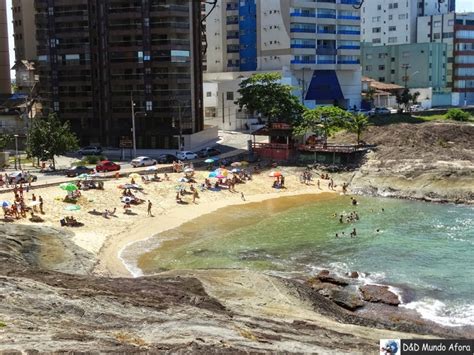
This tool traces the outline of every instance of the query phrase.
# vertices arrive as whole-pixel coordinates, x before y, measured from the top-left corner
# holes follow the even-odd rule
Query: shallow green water
[[[415,309],[425,317],[446,325],[474,324],[474,207],[430,204],[400,200],[368,198],[358,198],[359,205],[353,208],[348,197],[327,196],[321,201],[313,201],[308,197],[274,200],[259,204],[226,208],[144,242],[136,244],[124,254],[127,262],[134,265],[139,254],[138,265],[144,273],[149,274],[164,269],[207,268],[246,268],[287,275],[294,273],[310,275],[323,267],[342,273],[354,270],[365,273],[362,282],[389,284],[400,290],[405,307]],[[338,215],[347,214],[354,210],[360,215],[360,221],[340,224]],[[357,231],[357,238],[348,237],[354,227]],[[337,232],[341,238],[334,238]]]

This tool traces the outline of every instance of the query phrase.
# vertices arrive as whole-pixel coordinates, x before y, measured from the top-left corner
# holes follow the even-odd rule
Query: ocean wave
[[[414,310],[421,315],[422,318],[426,319],[445,326],[454,327],[474,325],[474,304],[455,305],[451,306],[439,300],[427,298],[399,306],[408,309]]]

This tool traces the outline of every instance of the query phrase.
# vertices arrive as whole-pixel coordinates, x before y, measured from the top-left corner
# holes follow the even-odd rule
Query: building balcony
[[[359,16],[349,16],[339,15],[337,18],[341,20],[359,20],[362,18]]]
[[[317,64],[336,64],[336,61],[334,60],[319,60],[318,59]]]
[[[336,19],[336,15],[330,14],[317,14],[317,18],[324,19]]]
[[[292,61],[291,59],[291,64],[316,64],[316,61],[314,60],[301,60],[293,59]]]
[[[318,29],[317,32],[319,34],[336,34],[336,31],[334,30],[328,30]]]
[[[316,0],[317,3],[329,3],[336,4],[336,0]]]
[[[293,12],[289,14],[291,15],[289,16],[296,17],[309,17],[314,18],[317,16],[313,13],[305,13]]]
[[[340,3],[343,4],[355,5],[359,5],[361,1],[359,0],[340,0]]]
[[[340,30],[339,29],[338,34],[351,35],[360,35],[360,31],[356,31],[344,30]]]
[[[235,20],[228,20],[226,21],[226,25],[237,25],[239,24],[239,20],[237,19]]]
[[[360,64],[360,61],[358,60],[338,60],[337,64]]]
[[[316,48],[316,45],[315,44],[291,44],[291,48],[311,48],[309,49],[314,48],[312,49]]]
[[[339,45],[337,49],[343,49],[356,50],[360,50],[360,46],[354,45],[341,45],[340,47]]]
[[[337,51],[335,47],[323,47],[319,46],[316,50],[316,54],[321,55],[336,55],[337,53]]]
[[[315,29],[305,28],[291,28],[290,32],[308,33],[315,33]]]
[[[227,34],[226,39],[239,39],[239,35],[228,35]]]

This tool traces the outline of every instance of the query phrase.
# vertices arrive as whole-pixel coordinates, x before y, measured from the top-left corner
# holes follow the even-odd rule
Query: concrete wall
[[[199,132],[195,133],[191,135],[186,135],[182,138],[184,138],[184,150],[188,150],[195,151],[201,149],[205,147],[214,145],[218,139],[218,129],[215,125],[210,127],[205,127],[205,129]]]

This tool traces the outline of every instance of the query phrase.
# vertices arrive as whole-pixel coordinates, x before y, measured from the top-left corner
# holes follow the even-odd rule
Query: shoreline
[[[187,214],[183,216],[182,206],[176,206],[167,211],[163,214],[156,215],[151,226],[149,220],[144,220],[139,222],[135,225],[118,235],[108,237],[99,251],[97,257],[97,262],[93,269],[92,273],[99,276],[118,277],[136,277],[125,264],[121,257],[123,250],[135,243],[144,241],[154,237],[161,233],[180,227],[183,224],[205,215],[213,213],[222,208],[260,202],[281,197],[286,197],[306,195],[339,194],[339,191],[334,191],[317,190],[312,192],[304,191],[295,191],[264,193],[246,196],[245,202],[241,199],[240,194],[235,194],[235,199],[223,199],[206,204],[206,208],[204,211],[199,205],[195,205],[186,207]]]

